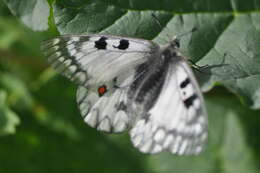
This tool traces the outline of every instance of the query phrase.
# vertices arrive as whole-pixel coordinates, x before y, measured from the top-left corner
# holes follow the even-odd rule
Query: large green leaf
[[[74,2],[68,1],[58,1],[54,6],[54,17],[56,25],[61,34],[104,33],[151,39],[160,44],[165,44],[170,41],[173,36],[182,34],[191,30],[195,27],[198,31],[181,36],[181,52],[186,56],[201,65],[209,65],[210,67],[203,70],[206,73],[198,73],[198,78],[204,91],[211,89],[217,83],[225,86],[233,92],[240,96],[251,108],[260,108],[260,94],[259,96],[260,82],[260,51],[259,47],[260,43],[260,13],[256,11],[260,9],[259,1],[251,1],[234,1],[230,2],[226,1],[195,1],[191,3],[187,1],[178,1],[174,2],[168,1],[163,1],[159,3],[156,1],[120,1],[112,0],[108,3],[102,2]],[[152,16],[152,13],[156,15],[163,28],[160,27]],[[159,10],[161,11],[151,11],[148,9]],[[223,10],[227,12],[216,12]],[[246,10],[252,12],[242,12]],[[181,14],[175,13],[181,11]]]
[[[39,43],[38,39],[33,39],[40,33],[24,32],[13,19],[7,22],[4,11],[0,24],[0,75],[0,85],[5,91],[0,93],[0,111],[4,110],[4,116],[15,117],[14,110],[18,114],[22,122],[17,132],[13,135],[5,136],[0,138],[0,172],[10,173],[17,172],[25,173],[44,172],[88,172],[107,173],[112,172],[173,173],[191,172],[208,173],[259,172],[260,152],[259,126],[260,122],[259,111],[250,110],[239,103],[232,95],[218,87],[206,94],[206,102],[209,115],[209,145],[201,155],[180,157],[165,153],[154,155],[145,155],[139,152],[133,147],[127,134],[117,135],[110,135],[101,133],[87,126],[82,120],[75,101],[75,90],[70,82],[61,77],[52,78],[54,72],[49,69],[44,70],[47,66],[40,57],[40,53],[36,47]],[[170,0],[106,0],[98,1],[66,0],[54,3],[54,17],[57,28],[61,34],[82,33],[95,33],[99,32],[151,39],[158,43],[163,44],[168,42],[172,36],[191,30],[195,25],[198,31],[185,35],[181,39],[181,50],[183,54],[200,64],[220,65],[210,69],[203,69],[204,73],[197,73],[198,77],[204,90],[210,90],[215,83],[224,85],[237,94],[243,97],[250,107],[259,108],[257,68],[259,64],[259,50],[257,46],[259,41],[259,2],[251,0],[214,1],[202,0]],[[10,118],[10,126],[13,131],[18,123],[15,118]],[[162,25],[162,29],[151,16],[152,12],[156,15]],[[7,91],[8,98],[1,100]],[[0,132],[3,125],[0,117]],[[50,34],[43,33],[46,38]],[[4,133],[9,135],[10,131]],[[49,20],[50,25],[53,19]]]
[[[21,0],[23,1],[17,0],[4,0],[4,1],[7,5],[11,11],[14,15],[20,18],[23,23],[32,29],[36,31],[40,31],[48,29],[48,18],[50,14],[50,9],[47,0]]]

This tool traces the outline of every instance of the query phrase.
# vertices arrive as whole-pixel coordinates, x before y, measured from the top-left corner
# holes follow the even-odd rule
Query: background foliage
[[[190,172],[207,173],[219,172],[228,173],[260,172],[260,139],[259,135],[260,113],[260,48],[260,2],[255,0],[222,0],[218,1],[202,0],[161,0],[103,0],[95,1],[67,0],[54,2],[43,0],[4,0],[0,5],[0,172],[10,173],[17,172],[88,172],[107,173],[111,172],[174,173]],[[183,36],[181,40],[181,47],[183,54],[200,64],[221,65],[211,69],[205,69],[212,75],[198,73],[197,76],[205,93],[210,125],[209,144],[205,152],[198,156],[187,156],[179,157],[166,153],[155,155],[145,155],[140,153],[132,147],[127,133],[120,135],[111,135],[100,133],[84,124],[79,114],[75,100],[76,87],[67,80],[54,72],[48,65],[40,50],[40,41],[61,34],[97,33],[99,32],[150,39],[162,44],[168,42],[171,36],[180,34],[193,28],[197,27],[199,31]],[[163,27],[159,27],[150,15],[155,13]]]

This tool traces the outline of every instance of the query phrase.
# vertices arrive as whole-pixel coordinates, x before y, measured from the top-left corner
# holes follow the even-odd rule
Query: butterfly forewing
[[[152,42],[140,39],[124,38],[115,36],[101,35],[83,35],[81,36],[61,36],[44,42],[42,48],[46,56],[48,56],[51,64],[56,70],[78,84],[85,86],[93,85],[97,83],[107,82],[113,80],[117,76],[129,70],[134,70],[136,66],[148,60],[152,55],[157,54],[159,47]]]

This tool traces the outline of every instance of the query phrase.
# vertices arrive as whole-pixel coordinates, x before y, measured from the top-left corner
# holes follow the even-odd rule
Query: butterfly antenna
[[[175,37],[178,39],[179,39],[184,36],[192,33],[198,30],[197,29],[196,27],[193,27],[191,30],[180,34]]]

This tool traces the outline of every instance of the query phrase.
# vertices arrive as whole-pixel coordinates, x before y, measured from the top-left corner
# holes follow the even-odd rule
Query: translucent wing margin
[[[83,118],[86,123],[92,127],[104,132],[115,133],[123,132],[125,130],[129,127],[130,119],[129,115],[127,115],[126,110],[126,95],[124,91],[118,89],[113,92],[108,93],[101,97],[95,92],[85,88],[86,87],[79,87],[77,93],[77,102]]]
[[[130,132],[132,141],[135,147],[137,147],[141,152],[148,153],[157,153],[167,149],[172,153],[182,155],[196,154],[202,151],[206,142],[207,136],[207,130],[208,126],[207,121],[207,114],[204,106],[204,102],[199,87],[190,68],[182,57],[176,57],[173,57],[168,67],[165,67],[167,71],[165,77],[164,83],[162,85],[161,91],[156,101],[146,114],[139,120]]]

